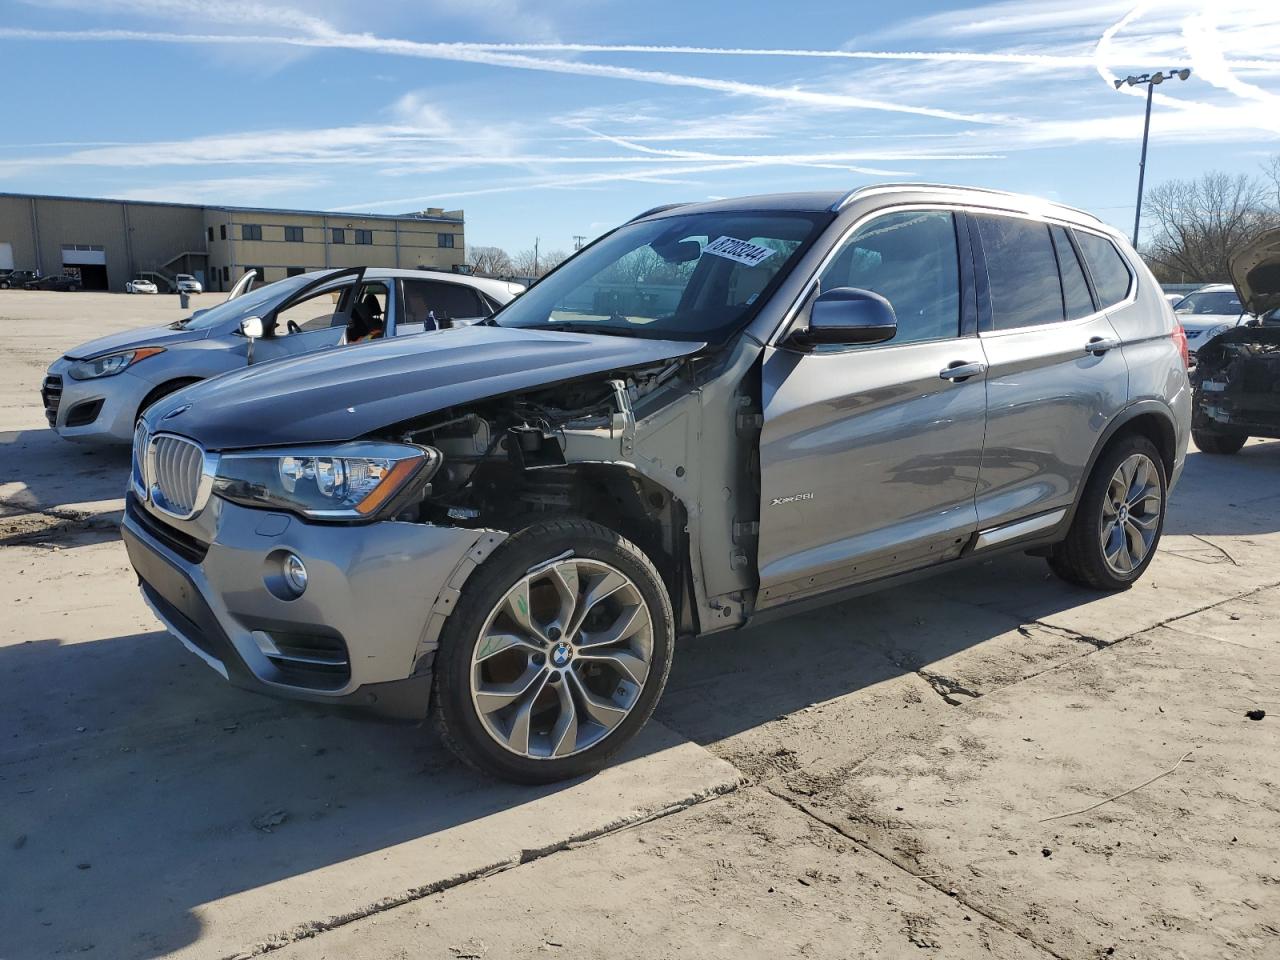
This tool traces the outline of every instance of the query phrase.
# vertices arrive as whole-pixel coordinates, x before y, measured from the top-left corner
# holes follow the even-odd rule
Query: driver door
[[[353,291],[360,289],[364,268],[354,268],[323,275],[276,306],[263,319],[265,335],[254,343],[252,362],[257,363],[299,355],[340,345],[344,342],[355,299]]]
[[[958,214],[943,210],[913,210],[882,213],[844,239],[817,279],[812,295],[839,287],[867,288],[887,298],[896,312],[897,332],[882,344],[820,346],[807,353],[779,346],[767,348],[762,373],[763,426],[760,441],[761,504],[758,549],[758,610],[956,557],[977,526],[976,497],[986,418],[985,357],[978,337],[968,237]],[[952,377],[947,370],[960,364],[972,364],[968,377]]]

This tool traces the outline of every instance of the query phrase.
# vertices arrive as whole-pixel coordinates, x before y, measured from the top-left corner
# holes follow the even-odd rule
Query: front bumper
[[[474,549],[490,532],[387,521],[360,526],[307,523],[287,515],[246,508],[213,498],[204,513],[212,512],[213,541],[205,543],[177,525],[160,521],[130,492],[121,533],[147,603],[173,635],[232,684],[268,694],[335,704],[361,705],[395,717],[421,719],[427,710],[433,649],[427,628],[462,571],[475,564]],[[310,576],[306,591],[296,599],[282,599],[268,588],[287,552],[302,558]]]
[[[73,363],[61,357],[49,367],[41,391],[41,398],[49,425],[62,437],[69,440],[94,443],[130,443],[137,414],[142,403],[154,385],[126,370],[113,376],[78,382],[66,373]]]

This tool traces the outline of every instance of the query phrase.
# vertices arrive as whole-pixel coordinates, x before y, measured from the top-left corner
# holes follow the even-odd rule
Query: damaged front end
[[[1211,433],[1280,438],[1280,326],[1244,326],[1232,329],[1216,337],[1198,351],[1198,365],[1190,376],[1194,391],[1193,429]]]
[[[432,448],[442,455],[441,465],[414,501],[397,509],[395,521],[509,533],[552,515],[586,516],[620,533],[652,558],[664,577],[683,633],[707,632],[741,625],[750,612],[755,591],[754,556],[758,503],[754,431],[758,431],[758,389],[752,376],[758,351],[745,347],[709,355],[705,353],[575,379],[555,385],[487,398],[410,420],[378,433],[386,439]],[[738,424],[738,429],[723,430],[721,424]]]

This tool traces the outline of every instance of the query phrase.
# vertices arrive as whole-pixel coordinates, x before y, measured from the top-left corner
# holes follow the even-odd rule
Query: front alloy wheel
[[[599,524],[573,517],[540,522],[513,535],[467,581],[456,609],[446,622],[435,661],[433,702],[437,725],[448,747],[472,766],[502,778],[530,783],[550,782],[599,769],[642,727],[652,713],[667,678],[673,645],[674,623],[666,587],[652,563],[635,545]]]
[[[489,736],[516,756],[532,758],[568,757],[589,749],[614,731],[635,706],[650,670],[653,648],[651,617],[648,605],[634,583],[616,568],[597,560],[565,558],[535,569],[517,582],[489,612],[472,657],[470,699]]]

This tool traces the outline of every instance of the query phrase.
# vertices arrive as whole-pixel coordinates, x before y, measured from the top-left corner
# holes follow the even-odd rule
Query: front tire
[[[1089,478],[1066,539],[1055,547],[1049,558],[1050,567],[1059,577],[1075,584],[1099,590],[1114,591],[1126,589],[1140,578],[1154,557],[1163,528],[1167,498],[1167,483],[1163,461],[1153,442],[1138,434],[1117,439],[1102,453]]]
[[[1238,453],[1249,438],[1246,434],[1235,432],[1226,433],[1201,430],[1193,430],[1192,436],[1197,448],[1202,452],[1215,455],[1232,455]]]
[[[443,629],[435,662],[432,698],[436,725],[447,747],[471,766],[499,778],[524,783],[548,783],[601,769],[648,721],[666,683],[674,647],[674,620],[668,593],[655,566],[634,544],[604,526],[580,518],[539,521],[505,541],[472,577]]]

